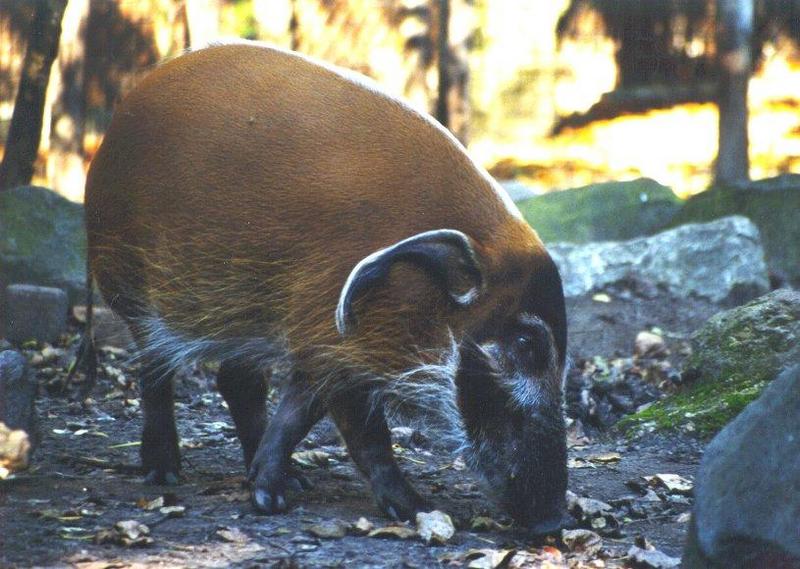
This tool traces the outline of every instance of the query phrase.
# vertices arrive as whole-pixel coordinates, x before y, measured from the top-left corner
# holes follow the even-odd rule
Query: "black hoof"
[[[267,515],[271,515],[285,512],[287,508],[285,497],[282,492],[271,492],[267,489],[263,488],[254,488],[252,495],[252,502],[257,511]]]
[[[177,473],[169,471],[151,470],[144,476],[144,483],[147,485],[156,485],[175,486],[179,484],[179,478]]]
[[[389,493],[376,493],[376,500],[380,509],[386,513],[389,518],[399,521],[414,521],[415,517],[418,512],[428,512],[434,509],[431,505],[414,491],[409,488],[405,491]]]

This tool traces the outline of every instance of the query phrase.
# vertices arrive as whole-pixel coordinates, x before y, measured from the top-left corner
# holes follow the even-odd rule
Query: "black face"
[[[566,437],[562,409],[562,383],[566,334],[560,281],[556,281],[555,301],[546,310],[533,306],[538,312],[521,312],[505,323],[498,337],[487,339],[480,344],[467,340],[460,346],[460,363],[456,378],[458,401],[470,443],[469,459],[473,466],[485,479],[495,496],[517,522],[538,534],[545,534],[560,529],[565,519],[565,494],[567,486]],[[536,285],[541,300],[542,282]]]

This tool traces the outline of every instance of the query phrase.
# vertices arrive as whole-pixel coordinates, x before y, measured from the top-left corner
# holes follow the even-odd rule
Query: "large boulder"
[[[705,224],[690,224],[649,237],[643,237],[621,242],[601,242],[582,245],[559,243],[549,245],[548,249],[561,272],[565,294],[572,297],[607,288],[630,281],[644,281],[679,297],[696,297],[720,303],[740,303],[767,292],[769,285],[758,229],[748,219],[741,217],[729,217]]]
[[[601,183],[583,187],[548,193],[517,202],[519,208],[525,218],[545,242],[586,243],[596,241],[623,240],[654,233],[664,228],[681,208],[681,201],[670,189],[650,179],[643,178],[631,181]]]
[[[733,418],[749,403],[756,399],[768,383],[783,370],[800,363],[800,292],[781,288],[745,305],[716,315],[691,336],[692,354],[686,362],[683,376],[686,387],[681,391],[620,422],[620,427],[631,432],[648,432],[654,429],[681,429],[703,436],[713,435]]]
[[[758,400],[752,403],[731,423],[718,434],[707,447],[696,479],[693,518],[682,566],[689,569],[758,568],[800,568],[800,365],[785,371],[767,388]]]
[[[6,287],[6,337],[10,342],[21,345],[28,341],[33,340],[40,342],[55,342],[67,328],[68,299],[66,294],[62,289],[19,284]]]
[[[0,290],[13,283],[25,283],[64,289],[73,303],[85,296],[86,267],[85,258],[86,249],[83,207],[66,199],[52,191],[41,187],[23,186],[0,193]]]
[[[800,206],[800,175],[784,175],[779,177],[712,189],[697,195],[688,200],[672,221],[672,225],[693,222],[703,222],[729,215],[743,215],[752,220],[759,228],[765,249],[766,259],[770,272],[777,282],[790,284],[795,287],[800,287]]]

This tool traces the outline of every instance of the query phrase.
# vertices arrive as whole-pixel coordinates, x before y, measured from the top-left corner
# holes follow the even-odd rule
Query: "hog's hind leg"
[[[296,446],[322,417],[325,411],[324,406],[313,391],[307,375],[301,371],[295,371],[285,387],[280,400],[259,444],[249,471],[249,479],[253,483],[252,498],[255,508],[263,513],[272,514],[284,512],[287,508],[285,496],[287,487],[294,485],[301,488],[308,485],[304,478],[296,472],[291,463],[291,454]]]
[[[264,373],[247,361],[235,359],[230,359],[222,362],[217,375],[217,383],[219,391],[226,402],[235,425],[243,450],[246,469],[250,469],[256,451],[265,431],[267,423],[267,413],[266,404],[268,388],[268,380]]]
[[[144,416],[144,425],[141,446],[141,455],[143,470],[145,474],[145,484],[173,485],[178,483],[180,464],[179,444],[174,413],[174,389],[173,382],[174,370],[155,360],[144,362],[140,372],[140,386]]]

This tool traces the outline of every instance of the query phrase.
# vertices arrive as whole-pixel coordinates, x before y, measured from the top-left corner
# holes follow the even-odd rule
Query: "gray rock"
[[[585,243],[596,241],[623,240],[655,233],[665,228],[676,214],[681,210],[682,202],[669,188],[647,178],[621,182],[608,182],[548,193],[516,202],[524,217],[546,243],[556,242]]]
[[[62,290],[54,288],[17,284],[6,287],[6,336],[9,341],[20,344],[29,340],[34,340],[42,342],[54,342],[66,330],[68,307],[68,301],[66,293]]]
[[[763,567],[800,568],[800,365],[784,372],[732,422],[715,437],[706,449],[696,480],[696,497],[692,523],[683,562],[686,568],[759,568]]]
[[[684,376],[687,381],[696,382],[733,383],[740,380],[749,386],[762,382],[769,382],[784,369],[800,362],[800,292],[787,289],[779,289],[763,296],[745,305],[716,314],[691,336],[692,353],[685,365]]]
[[[785,174],[774,178],[742,183],[726,187],[718,187],[701,193],[689,199],[672,221],[671,226],[689,222],[703,222],[729,215],[742,215],[752,220],[759,229],[764,247],[767,264],[771,275],[779,286],[790,285],[800,288],[800,224],[797,219],[800,214],[800,174]]]
[[[34,403],[37,391],[37,384],[30,371],[26,360],[20,353],[10,350],[0,352],[0,422],[4,423],[11,430],[21,429],[27,433],[32,444],[36,442],[36,419]]]
[[[561,272],[566,296],[573,297],[632,281],[650,283],[679,297],[696,297],[719,303],[741,303],[767,291],[769,282],[758,230],[753,223],[744,217],[734,216],[703,224],[689,224],[649,237],[643,237],[621,242],[602,242],[579,245],[560,243],[548,245],[549,250]]]
[[[85,253],[86,249],[83,206],[69,201],[52,191],[41,187],[23,186],[0,193],[0,291],[9,284],[21,282],[64,289],[73,303],[85,297]]]

